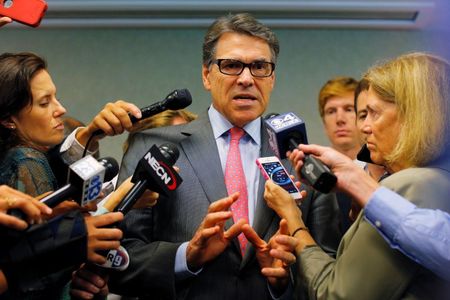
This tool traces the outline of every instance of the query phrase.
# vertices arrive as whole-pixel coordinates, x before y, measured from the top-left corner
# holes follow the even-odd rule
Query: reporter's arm
[[[142,115],[140,109],[133,104],[120,100],[115,102],[106,104],[104,108],[100,111],[88,125],[77,132],[76,139],[84,146],[95,131],[100,130],[109,136],[120,134],[125,130],[130,130],[133,125],[129,117],[129,113],[139,119]],[[100,135],[93,138],[89,150],[93,147],[98,147],[97,142],[105,135]]]
[[[426,209],[419,208],[407,200],[396,193],[384,187],[379,187],[368,200],[367,206],[364,211],[366,220],[376,228],[391,247],[399,250],[413,260],[434,272],[441,277],[450,281],[450,215],[440,210]]]

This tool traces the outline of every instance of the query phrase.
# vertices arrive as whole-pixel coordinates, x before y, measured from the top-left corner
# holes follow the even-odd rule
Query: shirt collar
[[[208,111],[208,115],[211,122],[213,132],[215,139],[220,138],[225,133],[229,131],[234,125],[229,122],[221,113],[216,110],[212,104],[211,105]],[[257,145],[261,145],[261,123],[260,116],[254,120],[250,122],[243,127],[248,136],[250,136]]]

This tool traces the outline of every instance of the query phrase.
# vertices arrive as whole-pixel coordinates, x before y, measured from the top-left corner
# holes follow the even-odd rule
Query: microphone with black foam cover
[[[282,159],[286,158],[286,153],[289,149],[291,151],[298,147],[299,144],[308,144],[305,122],[293,113],[289,112],[284,114],[276,115],[264,120],[269,137],[269,144],[272,149],[279,158]],[[319,160],[310,155],[305,155],[304,164],[301,170],[302,177],[314,188],[322,193],[326,193],[330,192],[337,182],[337,178],[326,165]]]
[[[167,95],[163,100],[150,105],[146,107],[141,108],[142,118],[138,119],[130,114],[130,119],[132,123],[135,123],[146,118],[150,117],[167,110],[175,110],[184,109],[192,103],[192,98],[190,92],[186,89],[177,89]],[[96,130],[92,135],[99,135],[105,133],[101,130]]]
[[[61,188],[40,200],[40,201],[50,207],[54,207],[65,200],[72,199],[82,206],[85,206],[98,198],[102,189],[102,185],[104,181],[109,181],[118,174],[119,166],[116,160],[110,157],[103,158],[98,161],[90,155],[89,155],[71,164],[69,167],[69,183]]]
[[[133,206],[142,195],[146,189],[168,196],[175,191],[182,182],[182,179],[174,169],[173,166],[179,156],[179,150],[174,144],[166,143],[158,147],[154,144],[139,162],[131,180],[134,185],[119,204],[114,210],[126,214]]]

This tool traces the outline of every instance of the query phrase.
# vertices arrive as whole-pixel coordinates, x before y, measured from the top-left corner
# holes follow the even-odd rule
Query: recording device
[[[308,144],[305,122],[290,111],[289,113],[278,115],[268,119],[264,120],[269,137],[269,143],[271,148],[280,159],[286,158],[286,151],[295,149],[300,144]],[[320,161],[310,155],[306,155],[304,161],[304,165],[301,170],[302,177],[315,189],[323,193],[328,193],[335,185],[337,181],[337,177],[333,174],[329,168]]]
[[[167,110],[175,110],[184,109],[192,103],[192,98],[190,92],[186,89],[178,89],[180,90],[175,90],[166,96],[163,100],[143,108],[141,108],[142,118],[138,119],[131,115],[130,114],[130,119],[133,124],[139,121],[157,114]],[[93,136],[105,133],[102,130],[98,130],[93,133]]]
[[[99,196],[104,181],[109,181],[117,175],[119,168],[117,161],[113,158],[109,157],[103,158],[98,161],[90,155],[88,155],[69,166],[69,183],[51,194],[39,200],[50,207],[54,207],[65,200],[70,198],[74,200],[82,206],[84,206],[93,201]]]
[[[293,199],[298,200],[302,198],[300,192],[290,177],[288,173],[280,161],[276,156],[272,156],[268,157],[262,157],[257,159],[256,162],[263,175],[266,180],[271,180],[275,183],[283,188],[290,194]]]
[[[126,194],[124,198],[114,210],[125,214],[131,209],[134,204],[141,196],[146,189],[148,189],[168,196],[174,191],[175,191],[182,182],[181,178],[176,171],[172,167],[180,155],[177,147],[170,143],[166,143],[158,147],[154,144],[139,162],[131,180],[134,184],[130,191]]]
[[[29,26],[36,27],[39,25],[47,9],[47,3],[42,0],[0,0],[0,16],[7,16],[16,21]]]

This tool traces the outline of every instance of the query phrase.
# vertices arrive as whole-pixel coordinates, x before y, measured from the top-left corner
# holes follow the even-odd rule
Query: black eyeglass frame
[[[275,69],[276,64],[272,62],[262,61],[257,61],[249,63],[245,63],[241,61],[233,59],[215,59],[211,61],[211,64],[216,64],[218,67],[220,72],[223,74],[231,76],[237,76],[241,74],[247,66],[252,76],[259,78],[263,78],[270,77],[273,73]],[[221,62],[224,61],[228,61],[236,63],[242,64],[242,66],[241,70],[237,73],[227,73],[223,71],[221,67]],[[260,64],[261,63],[269,64],[271,67],[271,72],[267,75],[255,75],[252,70],[252,66],[256,64]]]

